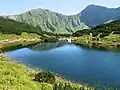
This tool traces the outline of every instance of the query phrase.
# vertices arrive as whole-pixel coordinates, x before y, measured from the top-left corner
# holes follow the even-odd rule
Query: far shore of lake
[[[74,37],[73,39],[72,37],[72,42],[76,44],[86,44],[90,46],[90,47],[95,46],[99,48],[104,48],[109,49],[116,48],[120,48],[120,42],[116,41],[109,41],[102,39],[104,40],[96,40],[86,39],[82,37]]]
[[[0,53],[7,50],[12,49],[14,47],[20,48],[21,47],[25,47],[29,45],[35,44],[43,41],[40,39],[26,39],[20,38],[18,39],[10,39],[0,40]]]

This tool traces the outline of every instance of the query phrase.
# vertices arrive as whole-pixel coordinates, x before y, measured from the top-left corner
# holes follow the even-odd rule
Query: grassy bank
[[[120,20],[116,21],[115,21],[108,23],[100,25],[97,26],[90,29],[88,29],[80,30],[72,34],[74,35],[71,36],[78,37],[75,39],[75,43],[87,43],[93,45],[93,44],[99,47],[108,48],[120,48]]]
[[[24,47],[29,45],[37,43],[42,41],[40,38],[42,37],[37,34],[33,33],[29,33],[29,34],[24,32],[20,35],[12,34],[0,34],[0,52],[2,52],[8,50],[14,49],[14,47],[21,48],[19,47]]]
[[[43,71],[34,70],[27,67],[21,64],[18,64],[14,62],[10,61],[9,61],[4,57],[1,55],[0,56],[0,90],[94,90],[89,88],[88,88],[85,86],[78,84],[72,83],[62,79],[59,77],[55,76],[55,82],[52,84],[44,82],[40,82],[32,80],[36,77],[35,76],[38,72],[42,72]]]
[[[91,35],[85,35],[77,37],[73,37],[73,42],[77,44],[88,44],[92,47],[93,46],[95,46],[99,48],[104,48],[109,49],[116,48],[120,48],[120,40],[119,42],[120,38],[120,35],[114,34],[110,33],[112,34],[110,34],[107,36],[103,38],[98,37],[94,37]]]

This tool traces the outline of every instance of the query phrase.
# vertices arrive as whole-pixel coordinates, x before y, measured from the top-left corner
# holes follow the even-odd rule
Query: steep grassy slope
[[[29,24],[30,25],[34,26],[38,26],[42,28],[42,30],[49,32],[51,32],[61,34],[67,34],[75,32],[75,31],[88,28],[89,27],[85,25],[83,21],[82,23],[81,20],[79,16],[75,15],[71,16],[67,16],[57,13],[47,10],[43,9],[35,9],[30,11],[29,11],[25,13],[23,13],[19,15],[8,16],[8,18],[18,21]]]
[[[23,33],[21,32],[34,33],[39,34],[41,36],[46,36],[44,37],[49,36],[54,36],[57,35],[51,32],[47,32],[42,30],[43,29],[38,26],[34,27],[36,26],[29,25],[26,23],[20,22],[10,19],[4,17],[0,17],[0,33],[5,34],[15,34],[20,35]]]
[[[34,33],[43,34],[41,32],[41,28],[37,27],[34,27],[27,24],[15,21],[10,19],[5,19],[7,18],[0,17],[0,32],[6,34],[19,34],[19,35],[23,33],[21,32]]]

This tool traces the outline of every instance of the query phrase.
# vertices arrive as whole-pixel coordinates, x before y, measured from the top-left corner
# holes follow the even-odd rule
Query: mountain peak
[[[103,6],[92,4],[90,5],[89,5],[85,8],[87,9],[91,8],[89,9],[98,8],[105,8],[103,9],[108,8]]]
[[[90,27],[93,27],[104,23],[109,21],[110,20],[115,20],[116,18],[119,19],[120,15],[119,16],[120,10],[119,6],[118,8],[110,8],[98,5],[90,4],[92,5],[88,5],[79,15],[81,16],[81,20],[87,25]]]

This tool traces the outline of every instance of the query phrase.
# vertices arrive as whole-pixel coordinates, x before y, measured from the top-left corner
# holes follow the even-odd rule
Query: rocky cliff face
[[[85,29],[89,27],[83,23],[85,22],[82,22],[79,16],[78,15],[68,16],[53,12],[48,10],[42,9],[36,9],[29,11],[25,13],[18,15],[8,16],[6,17],[17,21],[26,23],[30,25],[37,26],[41,27],[42,29],[43,30],[49,32],[57,33],[62,34],[67,34],[75,32],[75,31]]]
[[[90,27],[94,27],[98,25],[103,24],[106,22],[113,20],[119,20],[120,18],[120,8],[108,8],[96,5],[90,5],[86,7],[82,12],[78,14],[83,22]]]

